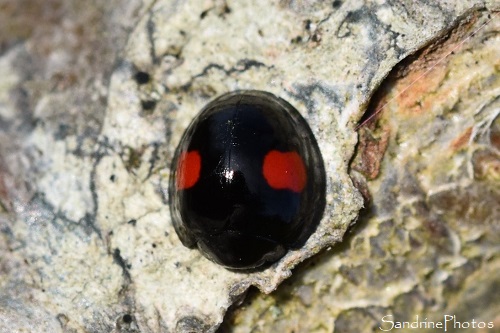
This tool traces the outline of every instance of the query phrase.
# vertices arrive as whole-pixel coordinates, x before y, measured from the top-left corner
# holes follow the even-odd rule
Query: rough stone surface
[[[474,12],[449,32],[396,66],[377,91],[366,113],[370,115],[383,108],[383,112],[359,130],[360,136],[356,156],[351,164],[353,176],[366,198],[367,207],[343,243],[316,257],[294,271],[294,275],[274,293],[268,296],[252,295],[241,307],[226,318],[223,332],[363,332],[400,331],[382,320],[414,323],[417,317],[422,321],[444,322],[444,315],[454,316],[462,327],[453,327],[455,321],[448,322],[447,332],[497,332],[500,326],[498,290],[499,286],[500,194],[500,155],[498,140],[500,124],[500,57],[500,20],[491,20],[491,12]],[[437,332],[445,329],[408,328],[402,331]],[[471,39],[466,38],[477,29],[481,29]]]
[[[417,314],[453,312],[468,319],[470,307],[487,307],[476,317],[494,321],[499,306],[490,295],[499,282],[494,272],[498,264],[498,136],[498,19],[494,19],[448,60],[432,68],[432,74],[405,90],[420,75],[496,12],[499,3],[478,1],[445,2],[337,1],[226,2],[218,1],[42,2],[0,1],[0,229],[0,332],[215,332],[229,306],[238,304],[251,284],[270,296],[251,295],[252,305],[229,316],[223,329],[238,331],[355,332],[377,327],[379,318],[389,313],[403,320]],[[204,104],[222,93],[238,89],[263,89],[286,99],[307,118],[322,150],[328,177],[327,208],[321,224],[303,248],[292,252],[263,272],[237,273],[221,268],[181,245],[170,222],[167,191],[170,159],[184,129]],[[348,173],[358,140],[354,128],[381,82],[391,72],[369,109],[391,102],[382,118],[360,130],[361,142],[351,168],[356,190]],[[373,203],[346,241],[338,244],[362,207],[361,193]],[[299,266],[287,284],[274,291],[302,261],[329,247],[334,247]],[[401,61],[414,53],[415,59]],[[433,41],[434,45],[415,53]]]

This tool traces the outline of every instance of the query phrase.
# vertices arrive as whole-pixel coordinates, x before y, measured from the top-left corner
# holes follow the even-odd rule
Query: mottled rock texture
[[[214,1],[89,1],[85,2],[0,0],[0,281],[0,332],[213,332],[219,327],[229,306],[233,305],[220,330],[244,332],[380,332],[381,318],[390,314],[395,321],[411,321],[418,315],[437,322],[446,314],[457,315],[457,320],[494,322],[500,328],[498,286],[500,222],[499,215],[500,66],[499,3],[495,1],[442,2],[438,1],[282,1],[278,2]],[[323,152],[328,178],[327,208],[320,226],[306,244],[264,271],[239,273],[226,270],[181,245],[170,222],[167,191],[170,159],[184,129],[206,102],[223,93],[238,89],[263,89],[286,99],[307,118]],[[270,296],[252,291],[240,308],[239,303],[251,284]],[[377,112],[373,119],[358,129],[355,124]]]
[[[300,266],[283,286],[270,296],[252,295],[246,304],[226,318],[227,332],[381,332],[380,328],[388,330],[393,326],[383,320],[415,322],[418,315],[421,321],[444,322],[444,315],[455,316],[462,326],[453,327],[454,320],[448,323],[448,332],[496,332],[500,326],[498,291],[499,286],[500,188],[498,131],[500,124],[499,26],[500,20],[491,20],[491,13],[475,12],[453,29],[396,66],[378,89],[367,111],[368,116],[383,108],[384,112],[359,130],[360,138],[355,159],[351,162],[352,175],[366,198],[366,207],[357,223],[341,244]],[[444,329],[392,329],[392,331],[438,332]],[[468,39],[477,28],[481,30]]]

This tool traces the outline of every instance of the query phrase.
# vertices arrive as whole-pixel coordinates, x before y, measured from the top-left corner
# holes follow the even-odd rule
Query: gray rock
[[[215,332],[229,307],[240,303],[250,285],[270,294],[292,274],[292,269],[313,255],[318,264],[314,267],[299,266],[290,284],[279,289],[274,295],[290,292],[298,297],[288,302],[263,305],[270,295],[256,300],[248,311],[234,315],[235,331],[263,326],[265,331],[322,331],[351,331],[375,324],[388,311],[398,317],[413,316],[412,308],[426,309],[457,297],[457,289],[470,288],[469,274],[478,274],[485,288],[467,296],[470,305],[486,301],[485,295],[499,282],[477,271],[499,250],[492,245],[498,238],[498,210],[451,210],[455,214],[445,218],[440,214],[450,206],[459,207],[495,191],[495,167],[495,154],[486,138],[497,114],[498,68],[492,71],[495,31],[490,24],[475,47],[487,64],[475,75],[481,95],[460,100],[455,93],[441,92],[443,108],[421,118],[389,116],[391,134],[382,141],[360,139],[380,149],[370,158],[357,158],[350,167],[358,139],[355,128],[376,89],[398,63],[433,41],[450,49],[444,34],[459,25],[464,33],[486,21],[498,3],[478,1],[451,3],[423,1],[417,3],[348,1],[322,2],[207,2],[199,1],[111,2],[78,4],[51,1],[25,12],[12,1],[0,20],[8,33],[0,36],[0,198],[2,205],[0,220],[0,332],[24,331],[38,332]],[[231,272],[209,261],[195,251],[182,246],[170,222],[167,191],[170,161],[183,131],[199,110],[215,96],[237,89],[267,90],[289,101],[307,119],[318,140],[327,170],[327,208],[319,227],[302,248],[292,251],[265,271],[249,273]],[[423,170],[424,166],[439,161],[445,145],[468,124],[464,119],[454,124],[450,109],[461,115],[472,110],[471,139],[463,163]],[[358,173],[352,176],[362,193],[373,195],[374,218],[354,229],[355,236],[340,244],[348,227],[355,223],[364,201],[348,173],[351,167]],[[493,233],[467,233],[459,217],[471,213],[470,218],[493,229]],[[412,78],[404,72],[422,73],[416,61],[398,69],[399,76]],[[461,90],[464,74],[455,79],[435,86]],[[470,169],[487,183],[466,182]],[[296,308],[298,303],[303,307],[291,321],[286,307]],[[368,169],[381,172],[378,178],[365,176]],[[471,97],[474,86],[470,78],[465,84]],[[455,60],[462,65],[477,58]],[[384,152],[397,159],[382,159]],[[428,155],[417,156],[425,148]],[[382,137],[387,131],[373,132]],[[314,255],[333,246],[333,250]]]

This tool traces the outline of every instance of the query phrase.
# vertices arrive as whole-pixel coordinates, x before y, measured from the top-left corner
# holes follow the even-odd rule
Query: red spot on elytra
[[[201,167],[201,159],[200,155],[198,151],[194,150],[189,152],[184,152],[180,154],[177,167],[177,176],[176,181],[177,189],[181,190],[190,188],[196,184],[199,179],[200,175]]]
[[[285,189],[300,193],[304,188],[306,184],[306,180],[307,176],[305,166],[303,160],[297,152],[281,152],[273,150],[266,154],[263,164],[263,175],[269,186],[275,189]]]

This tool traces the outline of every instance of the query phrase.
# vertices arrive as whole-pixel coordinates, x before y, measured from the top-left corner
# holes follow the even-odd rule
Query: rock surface
[[[0,198],[2,210],[0,218],[0,332],[215,332],[229,306],[238,304],[251,284],[271,294],[298,264],[326,248],[334,247],[299,266],[290,281],[269,296],[251,295],[252,304],[230,315],[222,329],[235,331],[356,332],[377,329],[384,314],[410,321],[415,314],[439,317],[450,312],[465,320],[498,321],[498,301],[488,296],[498,287],[499,193],[499,78],[498,2],[464,1],[455,4],[429,1],[415,3],[346,1],[322,2],[222,2],[200,1],[88,2],[82,3],[23,1],[0,2],[0,73]],[[231,273],[181,245],[170,222],[167,191],[170,159],[183,131],[202,106],[221,93],[238,89],[263,89],[286,99],[307,118],[323,152],[328,178],[327,207],[322,222],[303,248],[292,252],[263,272]],[[355,126],[367,107],[371,112],[384,106],[382,117],[360,129],[358,147]],[[365,196],[367,210],[345,241],[339,244],[363,205],[360,192]],[[470,306],[482,308],[483,312],[471,312]],[[461,44],[473,31],[479,32]]]

